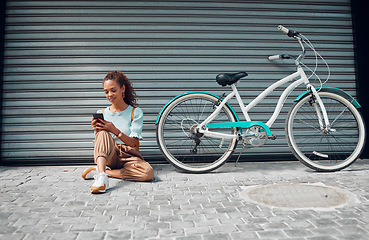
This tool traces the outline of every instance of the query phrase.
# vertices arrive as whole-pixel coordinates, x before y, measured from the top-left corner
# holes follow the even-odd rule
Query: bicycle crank
[[[263,145],[267,142],[268,138],[266,131],[263,127],[259,126],[254,126],[246,130],[246,134],[243,136],[244,142],[243,140],[243,145],[246,146],[248,144],[255,147],[259,147]]]

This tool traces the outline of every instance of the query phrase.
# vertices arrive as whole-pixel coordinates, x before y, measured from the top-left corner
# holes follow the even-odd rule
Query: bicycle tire
[[[285,129],[287,141],[290,148],[299,161],[311,168],[318,171],[328,171],[326,172],[338,171],[347,167],[356,161],[365,146],[365,125],[359,112],[353,104],[345,98],[339,95],[328,92],[318,92],[319,95],[322,100],[327,111],[328,117],[333,131],[325,132],[321,130],[318,122],[318,118],[312,103],[314,100],[310,94],[293,105],[287,117]]]
[[[200,137],[200,143],[197,148],[197,152],[193,152],[196,144],[190,132],[192,128],[207,118],[214,110],[219,103],[219,98],[205,93],[189,93],[178,98],[168,105],[163,112],[158,122],[156,134],[159,147],[166,159],[175,167],[185,172],[198,173],[202,173],[212,171],[220,167],[231,157],[233,152],[237,145],[237,139],[225,139],[221,145],[221,139],[205,137],[205,136]],[[211,122],[235,122],[236,118],[229,107],[225,105],[217,117]],[[238,128],[227,128],[217,129],[217,131],[236,134]]]

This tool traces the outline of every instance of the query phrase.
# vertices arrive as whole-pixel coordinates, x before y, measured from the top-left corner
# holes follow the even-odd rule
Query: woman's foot
[[[86,180],[89,179],[93,179],[94,176],[98,174],[96,168],[94,167],[86,169],[85,169],[83,173],[82,174],[82,178]]]
[[[91,193],[102,193],[106,192],[106,191],[109,187],[109,182],[108,175],[104,172],[103,172],[99,174],[94,176],[95,180],[95,181],[91,187]]]
[[[96,167],[90,167],[92,168],[85,169],[83,173],[82,174],[82,178],[86,180],[91,179],[93,179],[95,175],[98,175],[98,172]],[[111,170],[111,168],[110,167],[106,167],[106,170]]]

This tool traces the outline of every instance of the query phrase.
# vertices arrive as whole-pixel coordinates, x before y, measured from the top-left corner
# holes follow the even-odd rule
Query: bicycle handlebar
[[[282,55],[271,55],[273,56],[269,56],[268,59],[268,60],[272,61],[270,60],[276,60],[280,59],[280,56]]]
[[[297,58],[293,56],[288,54],[283,54],[279,55],[273,55],[268,57],[268,60],[272,61],[271,60],[287,59],[293,59]]]
[[[278,26],[278,30],[279,30],[283,32],[289,36],[289,37],[293,37],[292,38],[297,36],[298,34],[299,36],[299,32],[293,30],[289,30],[289,29],[281,25]]]
[[[298,40],[299,43],[302,49],[302,52],[297,58],[292,56],[288,54],[276,55],[269,56],[268,59],[269,60],[288,59],[295,59],[295,63],[296,65],[305,57],[305,53],[306,51],[304,46],[303,45],[302,40],[300,36],[300,33],[294,30],[291,30],[279,24],[278,29],[279,30],[283,32],[288,36],[297,40]]]
[[[278,27],[278,31],[279,30],[285,33],[286,34],[288,34],[289,31],[290,30],[285,27],[281,25],[279,25]]]

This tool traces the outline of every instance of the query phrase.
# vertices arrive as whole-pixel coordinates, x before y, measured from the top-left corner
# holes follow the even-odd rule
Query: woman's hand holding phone
[[[102,113],[93,113],[93,116],[91,126],[95,132],[96,133],[102,129],[102,125],[104,124],[103,121],[104,123],[104,118]]]
[[[115,134],[119,131],[112,122],[111,122],[104,120],[103,115],[102,113],[94,113],[91,125],[96,134],[98,131],[105,130],[114,134]]]

